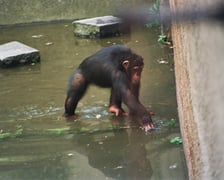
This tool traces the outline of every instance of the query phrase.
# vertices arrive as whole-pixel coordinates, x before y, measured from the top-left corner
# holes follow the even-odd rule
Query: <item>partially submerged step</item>
[[[125,24],[123,23],[121,19],[113,16],[101,16],[103,17],[98,17],[80,20],[77,20],[73,22],[74,29],[74,33],[76,36],[94,38],[100,38],[110,36],[117,36],[129,32],[129,27]]]
[[[18,65],[23,64],[30,64],[40,62],[40,54],[38,50],[24,44],[16,41],[14,41],[0,45],[0,66],[3,67],[9,67]]]

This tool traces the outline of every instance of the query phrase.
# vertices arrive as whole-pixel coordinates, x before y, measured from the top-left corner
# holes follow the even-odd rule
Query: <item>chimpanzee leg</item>
[[[120,97],[119,96],[114,90],[112,87],[111,90],[110,101],[109,108],[109,112],[113,113],[117,116],[122,115],[120,114],[125,114],[125,112],[122,108],[121,106],[122,102]]]
[[[67,93],[67,97],[65,101],[65,111],[64,116],[67,117],[75,115],[75,110],[80,99],[82,98],[86,91],[88,84],[85,79],[85,78],[82,73],[81,70],[77,69],[74,73],[70,80],[68,89]]]

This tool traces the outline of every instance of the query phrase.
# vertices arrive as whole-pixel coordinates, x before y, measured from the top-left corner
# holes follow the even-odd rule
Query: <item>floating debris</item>
[[[53,44],[53,42],[47,42],[44,44],[48,46]]]
[[[73,153],[70,153],[66,154],[70,157],[75,155]]]
[[[114,168],[114,170],[121,169],[124,167],[122,166],[118,166]]]
[[[40,38],[44,36],[41,34],[37,34],[39,35],[33,35],[30,37],[35,38]]]
[[[177,168],[177,164],[176,163],[174,164],[169,166],[169,169],[176,169]]]
[[[156,61],[160,64],[168,64],[170,63],[162,58],[160,59],[159,59]]]
[[[101,118],[101,116],[102,115],[98,114],[96,116],[97,119]]]

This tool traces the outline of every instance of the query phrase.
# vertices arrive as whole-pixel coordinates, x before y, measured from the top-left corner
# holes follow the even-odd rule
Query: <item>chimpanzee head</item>
[[[141,56],[134,54],[133,53],[130,57],[126,58],[125,59],[122,64],[122,65],[126,71],[133,84],[139,83],[141,78],[141,73],[143,69],[144,65],[143,58]]]

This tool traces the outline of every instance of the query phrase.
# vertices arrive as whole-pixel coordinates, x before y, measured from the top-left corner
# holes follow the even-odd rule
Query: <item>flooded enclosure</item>
[[[0,179],[38,180],[75,179],[152,179],[181,180],[188,179],[182,144],[173,144],[169,140],[181,136],[178,123],[173,62],[170,50],[157,42],[158,37],[160,33],[159,29],[137,28],[132,28],[131,34],[118,37],[99,39],[91,39],[79,38],[74,36],[71,22],[63,22],[55,24],[35,25],[0,29],[0,44],[6,43],[10,41],[18,41],[37,49],[40,51],[41,63],[5,69],[0,69],[0,173]],[[65,96],[69,77],[82,60],[102,48],[114,44],[121,44],[129,47],[139,54],[143,56],[145,64],[142,75],[140,95],[141,102],[155,113],[153,119],[157,127],[155,131],[146,133],[137,127],[131,124],[129,117],[116,117],[108,111],[110,90],[91,86],[77,108],[78,119],[73,122],[66,122],[63,118]]]

